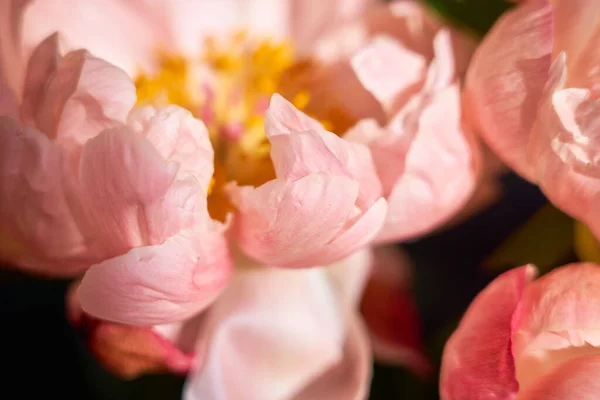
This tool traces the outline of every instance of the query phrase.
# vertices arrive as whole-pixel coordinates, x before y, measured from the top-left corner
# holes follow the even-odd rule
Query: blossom
[[[587,224],[597,237],[600,232],[597,202],[596,144],[597,118],[600,112],[597,106],[599,77],[597,72],[599,25],[595,17],[600,10],[598,2],[582,0],[577,2],[545,1],[527,2],[510,11],[500,19],[479,48],[468,73],[466,93],[471,115],[476,116],[479,130],[492,149],[511,167],[521,175],[538,185],[552,202],[569,214]]]
[[[534,281],[536,270],[530,265],[506,272],[495,280],[475,298],[457,329],[448,341],[444,350],[440,385],[441,395],[443,400],[459,399],[464,400],[491,397],[502,399],[539,399],[547,397],[591,399],[596,397],[598,389],[597,322],[598,291],[596,287],[600,266],[593,264],[582,263],[563,266]]]

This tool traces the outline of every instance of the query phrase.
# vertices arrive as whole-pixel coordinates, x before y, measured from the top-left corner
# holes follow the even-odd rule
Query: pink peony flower
[[[479,151],[462,122],[459,83],[472,49],[471,40],[445,27],[416,2],[400,1],[367,10],[368,0],[312,1],[89,1],[61,0],[60,4],[33,0],[28,8],[14,8],[4,15],[16,33],[19,11],[23,11],[23,49],[14,38],[0,49],[2,114],[11,116],[10,140],[19,143],[21,130],[35,129],[45,146],[57,150],[63,185],[41,185],[50,169],[38,163],[25,164],[24,151],[11,150],[0,174],[7,188],[30,187],[35,195],[0,192],[0,209],[10,238],[20,246],[7,259],[52,275],[58,266],[69,266],[61,274],[84,272],[77,299],[90,327],[92,348],[105,365],[129,377],[164,368],[181,372],[191,369],[185,398],[364,399],[370,374],[370,354],[356,306],[371,265],[371,247],[382,242],[406,239],[432,231],[453,217],[472,196],[479,171]],[[383,359],[406,365],[424,375],[429,366],[421,351],[414,308],[403,280],[395,277],[383,285],[389,304],[372,292],[363,303],[368,321],[372,303],[395,307],[381,312],[407,319],[406,331],[383,324],[369,335],[379,343]],[[37,210],[58,209],[43,230],[22,222],[24,198]],[[144,363],[120,363],[128,354],[118,340],[137,343]],[[46,37],[58,29],[63,47],[74,51],[58,57],[58,36]],[[26,54],[30,69],[18,68]],[[371,287],[382,287],[375,273]],[[76,57],[95,62],[77,64]],[[53,235],[60,227],[69,234]]]
[[[475,298],[457,329],[446,344],[443,357],[440,387],[442,400],[458,399],[463,400],[486,398],[530,400],[556,398],[595,399],[599,389],[597,316],[598,300],[597,282],[600,275],[600,265],[581,263],[564,266],[532,282],[537,271],[530,265],[506,272],[495,280]]]
[[[578,0],[573,2],[559,1],[531,1],[519,6],[501,18],[477,51],[468,74],[466,93],[470,111],[468,115],[476,116],[481,135],[505,162],[530,181],[537,183],[551,201],[571,215],[589,225],[596,236],[600,236],[600,227],[595,142],[600,110],[597,103],[600,83],[597,66],[599,58],[600,26],[596,17],[600,11],[600,3],[593,0]]]

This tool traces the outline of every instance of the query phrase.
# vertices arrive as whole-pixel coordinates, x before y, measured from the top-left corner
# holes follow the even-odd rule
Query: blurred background
[[[574,221],[549,205],[541,193],[534,187],[512,174],[500,178],[501,191],[491,205],[460,224],[412,242],[399,244],[411,257],[415,265],[415,284],[413,289],[422,324],[422,333],[427,351],[437,370],[444,344],[472,299],[493,278],[506,269],[529,262],[536,263],[542,271],[574,259]],[[18,398],[28,399],[51,395],[64,399],[180,399],[183,378],[168,375],[151,375],[129,382],[123,382],[104,370],[87,350],[84,342],[70,327],[64,315],[64,295],[70,281],[42,280],[0,270],[0,339],[4,393],[19,393]],[[437,372],[428,379],[420,379],[401,369],[375,364],[370,399],[438,399]],[[428,0],[429,5],[446,18],[480,35],[485,33],[501,13],[511,6],[501,0]]]

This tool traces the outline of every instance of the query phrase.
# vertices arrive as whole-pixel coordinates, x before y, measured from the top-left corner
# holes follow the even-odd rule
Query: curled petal
[[[242,269],[209,312],[209,323],[213,328],[205,363],[192,373],[184,389],[184,399],[242,400],[247,399],[275,400],[291,398],[308,384],[335,365],[343,357],[344,331],[344,319],[325,272],[319,269],[303,270],[287,270],[262,267]]]
[[[135,88],[128,76],[120,69],[102,60],[92,56],[86,50],[79,50],[70,53],[61,59],[55,73],[47,83],[42,98],[39,102],[36,120],[38,128],[60,142],[68,149],[77,149],[87,140],[106,128],[113,127],[125,122],[127,115],[136,101]]]
[[[593,264],[572,264],[560,268],[542,277],[528,286],[521,301],[520,312],[514,322],[513,351],[515,357],[517,377],[521,390],[525,389],[546,372],[568,359],[590,354],[600,354],[600,317],[597,312],[597,305],[600,300],[600,266]]]
[[[372,364],[367,332],[359,317],[354,315],[350,323],[349,329],[344,346],[342,358],[335,364],[293,398],[293,400],[364,400],[368,395]]]
[[[79,295],[82,307],[85,312],[97,318],[124,324],[147,326],[172,323],[186,319],[204,309],[216,298],[227,282],[232,272],[232,267],[226,240],[220,231],[187,230],[181,232],[158,245],[135,248],[121,256],[106,260],[93,266],[86,272],[79,289]]]
[[[506,272],[497,278],[475,298],[458,327],[446,344],[442,360],[440,390],[442,400],[473,400],[485,398],[492,398],[506,400],[514,400],[519,388],[515,375],[514,361],[511,349],[512,326],[513,314],[518,313],[518,306],[526,286],[534,277],[536,271],[533,266],[525,266]]]
[[[231,187],[232,200],[240,212],[236,218],[238,241],[243,250],[251,256],[263,262],[286,267],[303,267],[327,264],[348,256],[365,244],[377,233],[385,210],[385,203],[376,203],[363,215],[356,219],[354,215],[355,203],[358,193],[357,184],[349,179],[321,174],[312,174],[293,182],[274,180],[256,189],[249,187]]]
[[[501,17],[476,52],[467,75],[465,94],[467,103],[466,110],[466,117],[471,118],[476,127],[487,143],[506,164],[528,179],[533,179],[526,153],[529,134],[536,117],[536,109],[550,69],[552,45],[552,6],[547,1],[535,1],[518,6]]]

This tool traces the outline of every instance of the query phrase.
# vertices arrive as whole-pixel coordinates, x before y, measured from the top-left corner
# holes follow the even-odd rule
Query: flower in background
[[[595,140],[600,114],[598,99],[600,80],[598,73],[600,26],[596,17],[600,11],[600,3],[593,0],[578,0],[573,2],[557,1],[533,1],[522,4],[501,18],[478,49],[468,73],[466,92],[470,111],[468,115],[476,116],[479,130],[492,149],[512,168],[527,179],[538,184],[550,200],[566,212],[588,225],[597,238],[600,234],[600,222],[598,200],[597,146]]]
[[[370,358],[357,306],[367,274],[382,263],[372,262],[371,246],[427,233],[451,219],[471,197],[480,171],[479,153],[461,116],[459,85],[473,46],[471,40],[441,24],[416,2],[400,1],[367,9],[368,1],[336,1],[316,5],[311,1],[248,2],[244,1],[145,2],[106,1],[85,3],[63,0],[60,4],[38,1],[4,14],[7,19],[22,10],[25,48],[1,46],[5,90],[16,95],[5,108],[17,126],[37,126],[36,134],[58,149],[65,172],[73,175],[74,195],[69,187],[56,195],[46,186],[31,184],[35,208],[63,200],[66,217],[52,214],[51,222],[74,221],[83,246],[75,247],[62,234],[53,238],[74,254],[49,254],[34,247],[44,245],[52,229],[27,231],[11,211],[2,215],[9,237],[33,247],[12,252],[10,259],[21,264],[32,254],[38,258],[26,263],[51,275],[60,265],[75,265],[61,274],[85,271],[72,310],[84,309],[75,320],[87,331],[91,346],[104,364],[127,377],[164,369],[185,372],[191,368],[186,398],[364,398],[370,374]],[[362,308],[412,321],[405,329],[382,324],[370,333],[388,361],[400,362],[425,375],[428,366],[420,347],[414,310],[401,277],[384,281],[375,273],[367,291]],[[11,168],[26,158],[15,150],[0,177],[27,182],[48,170],[35,162],[27,173]],[[89,68],[63,68],[63,76],[54,71],[72,54],[82,54],[100,63]],[[80,50],[61,56],[57,36],[42,39],[58,29],[64,49],[84,48],[118,66],[121,70]],[[23,59],[7,55],[31,52],[27,75],[15,66]],[[22,141],[19,128],[3,131],[5,140]],[[7,211],[21,207],[8,192],[4,193]],[[86,84],[86,72],[98,76],[97,84]],[[57,114],[49,99],[69,110]],[[139,363],[121,363],[130,355]]]
[[[440,387],[442,400],[463,400],[487,398],[528,400],[533,399],[561,398],[596,399],[599,390],[600,364],[598,349],[597,326],[599,298],[598,284],[600,276],[600,265],[583,263],[563,266],[532,282],[537,270],[530,265],[506,272],[495,280],[475,298],[457,329],[446,344],[443,357]]]

